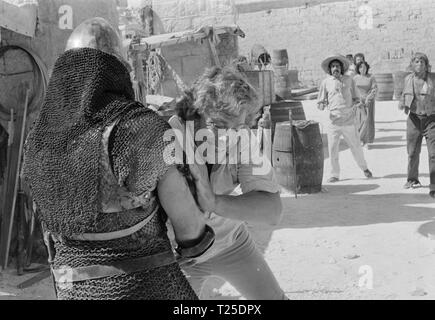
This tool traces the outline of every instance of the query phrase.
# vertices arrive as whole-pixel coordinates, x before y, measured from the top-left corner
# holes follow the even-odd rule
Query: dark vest
[[[418,113],[424,113],[428,115],[432,115],[435,114],[435,74],[429,74],[421,91],[419,95],[421,99],[416,99],[414,87],[414,74],[409,74],[405,79],[404,83],[403,100],[404,106],[410,108],[411,112]]]

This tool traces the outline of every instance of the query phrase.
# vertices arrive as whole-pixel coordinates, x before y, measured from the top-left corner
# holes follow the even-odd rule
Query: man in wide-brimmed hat
[[[409,114],[407,121],[407,136],[408,168],[407,181],[403,188],[412,188],[421,187],[419,180],[419,161],[423,136],[425,137],[429,155],[430,187],[429,195],[435,199],[435,79],[434,75],[430,73],[430,65],[429,60],[426,54],[417,52],[412,56],[409,68],[413,72],[405,78],[402,96],[398,107]]]
[[[371,178],[372,174],[368,168],[360,142],[355,124],[355,108],[359,107],[359,100],[353,79],[349,76],[345,74],[349,67],[349,60],[345,57],[341,55],[331,55],[322,62],[321,67],[329,75],[321,84],[318,99],[318,106],[320,110],[328,109],[330,116],[330,122],[328,126],[328,139],[331,168],[331,175],[328,181],[332,183],[339,181],[340,168],[339,163],[339,143],[342,135],[349,146],[356,162],[367,178]]]

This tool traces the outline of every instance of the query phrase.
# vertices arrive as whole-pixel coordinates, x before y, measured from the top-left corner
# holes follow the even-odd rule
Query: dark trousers
[[[429,116],[420,116],[410,112],[407,121],[407,141],[408,163],[408,182],[413,180],[418,181],[419,171],[419,163],[422,141],[423,137],[425,137],[428,150],[429,160],[430,182],[430,191],[435,191],[435,115]]]

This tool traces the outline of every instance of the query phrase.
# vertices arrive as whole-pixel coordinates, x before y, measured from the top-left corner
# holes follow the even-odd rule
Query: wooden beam
[[[193,40],[199,40],[204,38],[207,36],[203,33],[198,33],[200,34],[182,36],[182,37],[169,38],[165,40],[154,42],[156,43],[148,42],[145,39],[144,43],[136,44],[132,45],[132,49],[138,51],[152,50],[164,47],[178,44],[186,42]]]
[[[157,35],[146,38],[142,38],[140,44],[132,44],[132,51],[140,51],[151,50],[182,43],[190,41],[195,41],[207,38],[207,34],[203,32],[194,33],[190,33],[184,34],[179,32],[172,34],[167,34]],[[224,28],[220,29],[217,28],[212,31],[217,35],[227,33],[227,32]]]

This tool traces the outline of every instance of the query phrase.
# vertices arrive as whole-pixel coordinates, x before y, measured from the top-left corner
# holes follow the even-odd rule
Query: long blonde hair
[[[258,95],[255,88],[251,86],[245,76],[239,72],[234,67],[228,66],[221,68],[215,67],[207,69],[202,76],[197,79],[191,89],[187,91],[177,104],[177,113],[185,120],[194,120],[200,116],[204,116],[218,123],[224,123],[227,128],[246,111],[246,118],[245,123],[249,126],[253,126],[257,113],[261,107],[259,103]]]

